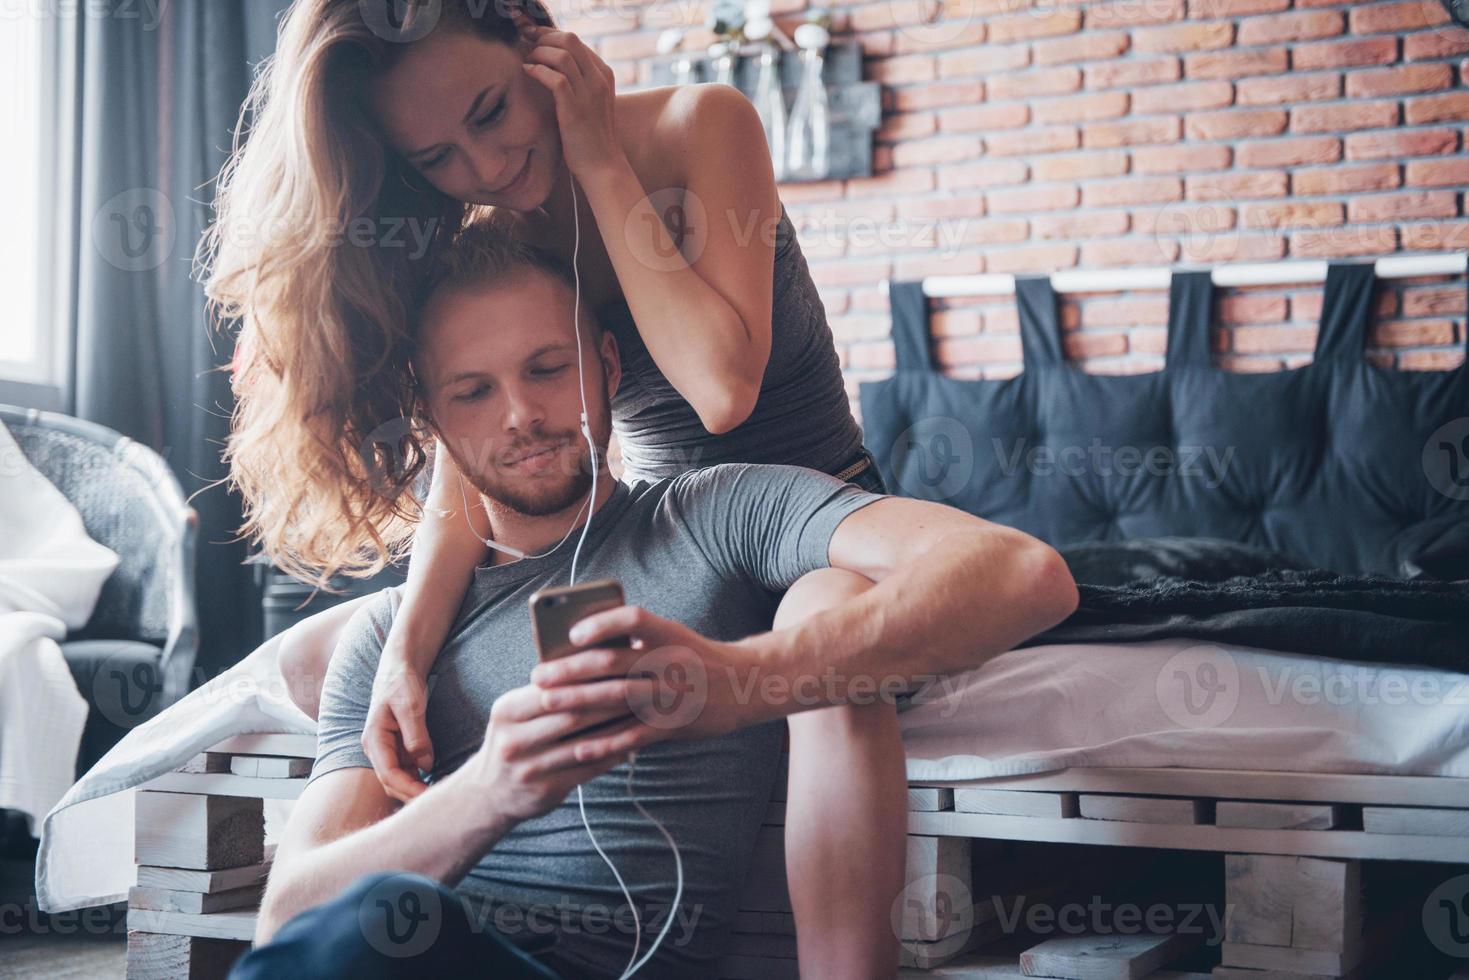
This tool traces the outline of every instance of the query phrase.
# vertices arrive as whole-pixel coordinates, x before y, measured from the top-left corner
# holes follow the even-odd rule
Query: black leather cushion
[[[81,640],[60,643],[61,649],[81,694],[91,706],[77,760],[78,779],[129,731],[158,713],[162,702],[161,647],[148,643],[123,640]]]
[[[980,516],[1025,530],[1054,545],[1172,536],[1219,538],[1288,554],[1307,566],[1346,572],[1399,574],[1390,545],[1413,528],[1469,523],[1469,367],[1438,373],[1382,370],[1362,358],[1376,280],[1370,264],[1333,263],[1329,266],[1315,360],[1306,367],[1270,374],[1230,373],[1213,366],[1209,341],[1214,286],[1207,271],[1175,273],[1171,282],[1168,362],[1159,373],[1121,376],[1088,375],[1063,359],[1056,296],[1047,277],[1020,278],[1016,292],[1025,362],[1024,374],[1005,380],[958,380],[938,375],[929,355],[926,300],[919,283],[896,283],[890,292],[898,369],[891,378],[860,386],[865,439],[893,493],[946,502]]]

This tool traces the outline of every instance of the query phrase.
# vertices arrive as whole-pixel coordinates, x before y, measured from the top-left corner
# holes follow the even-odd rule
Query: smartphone
[[[551,588],[538,591],[529,598],[534,639],[541,662],[563,657],[582,649],[570,641],[568,633],[575,623],[595,613],[625,604],[623,590],[617,580],[605,579],[568,587]],[[570,733],[557,740],[564,743],[623,725],[631,714],[610,718]],[[628,647],[631,643],[625,635],[599,643],[597,647]]]
[[[550,588],[537,591],[529,599],[533,633],[540,660],[544,662],[566,656],[583,648],[571,642],[569,632],[575,623],[595,613],[623,605],[625,601],[621,584],[610,578],[567,587]],[[625,647],[631,644],[625,635],[599,643],[598,647]]]

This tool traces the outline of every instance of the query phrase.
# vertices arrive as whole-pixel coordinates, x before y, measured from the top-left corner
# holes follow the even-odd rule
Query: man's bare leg
[[[903,888],[906,856],[907,806],[905,759],[894,705],[874,697],[871,702],[810,710],[790,716],[790,772],[785,830],[786,870],[797,928],[799,970],[803,980],[891,980],[897,969],[899,939],[891,923],[891,908]],[[779,630],[873,587],[873,581],[855,573],[831,568],[809,573],[795,583],[782,600],[773,625]]]

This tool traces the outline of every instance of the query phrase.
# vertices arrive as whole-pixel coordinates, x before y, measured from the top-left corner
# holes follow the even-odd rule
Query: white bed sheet
[[[972,671],[931,682],[900,715],[910,781],[961,781],[1048,771],[1074,766],[1240,768],[1280,771],[1469,776],[1469,675],[1358,664],[1185,640],[1141,643],[1042,646],[1009,652]],[[275,642],[270,640],[243,662],[128,735],[79,782],[45,819],[37,868],[37,892],[41,908],[51,912],[123,900],[135,877],[132,863],[133,787],[173,768],[230,735],[261,731],[314,733],[314,722],[291,704],[277,670]]]
[[[133,860],[135,786],[183,766],[192,757],[230,736],[257,732],[315,734],[315,722],[292,703],[278,669],[278,637],[265,642],[241,662],[128,733],[76,783],[45,817],[37,856],[36,883],[38,904],[44,911],[53,912],[123,901],[136,879]],[[280,809],[267,805],[267,834],[272,832],[271,815]]]
[[[971,780],[1051,771],[1071,767],[1183,767],[1298,772],[1365,773],[1469,777],[1469,675],[1424,669],[1359,663],[1172,638],[1141,643],[1040,646],[1008,652],[976,670],[931,683],[900,716],[911,781]]]

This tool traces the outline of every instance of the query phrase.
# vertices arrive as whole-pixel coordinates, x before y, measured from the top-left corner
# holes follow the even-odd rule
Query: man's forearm
[[[783,682],[757,687],[776,717],[869,695],[899,679],[908,687],[936,676],[969,670],[1066,618],[1076,607],[1077,591],[1063,560],[1053,549],[1021,533],[997,527],[951,536],[916,559],[903,564],[868,591],[786,629],[760,634],[739,642],[760,662],[762,674],[778,676]]]
[[[271,874],[258,919],[256,943],[266,943],[277,929],[297,913],[333,898],[361,875],[387,870],[417,872],[453,887],[512,827],[495,819],[477,820],[467,816],[482,812],[486,802],[470,781],[457,778],[457,773],[424,792],[390,816],[298,856],[284,873]]]

